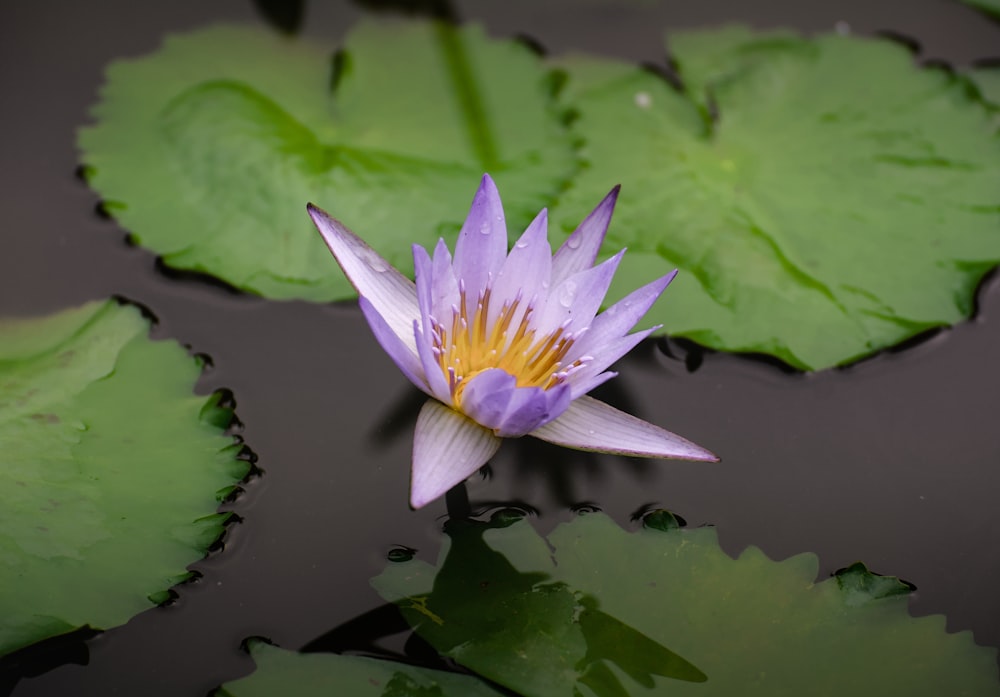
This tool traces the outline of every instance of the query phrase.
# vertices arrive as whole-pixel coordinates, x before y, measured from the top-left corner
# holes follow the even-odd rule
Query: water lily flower
[[[420,245],[413,245],[415,284],[397,270],[344,225],[310,203],[307,209],[329,248],[359,295],[360,307],[380,345],[413,384],[431,397],[418,414],[413,447],[410,504],[418,509],[461,482],[487,462],[503,439],[527,435],[570,448],[642,457],[716,461],[714,454],[676,435],[585,395],[617,374],[606,369],[658,327],[628,334],[675,276],[676,270],[634,291],[601,313],[597,313],[625,250],[594,266],[619,192],[614,188],[553,255],[547,237],[547,211],[543,209],[509,251],[504,213],[495,183],[485,174],[457,240],[453,257],[442,239],[430,254]]]

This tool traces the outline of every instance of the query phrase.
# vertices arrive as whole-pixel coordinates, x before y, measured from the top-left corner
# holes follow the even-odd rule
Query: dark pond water
[[[246,636],[261,635],[294,650],[327,635],[326,648],[359,649],[397,627],[376,617],[347,631],[329,632],[383,603],[368,586],[392,545],[407,544],[434,558],[444,501],[412,513],[406,504],[411,433],[420,398],[377,347],[356,307],[264,302],[197,279],[170,277],[159,269],[152,254],[125,244],[123,230],[95,213],[96,198],[75,176],[74,127],[85,122],[106,62],[151,51],[165,34],[224,20],[264,21],[249,0],[69,3],[49,1],[0,4],[0,112],[2,119],[0,314],[37,314],[115,294],[141,303],[160,319],[154,335],[173,338],[214,359],[199,389],[229,388],[236,397],[243,433],[264,472],[232,506],[243,520],[231,528],[223,550],[194,565],[201,579],[179,588],[176,603],[143,613],[124,626],[50,652],[51,660],[65,664],[15,684],[18,674],[33,670],[20,663],[0,683],[19,697],[46,695],[197,695],[253,669],[239,645]],[[1000,647],[1000,515],[1000,437],[995,429],[1000,380],[1000,285],[993,277],[980,289],[978,317],[913,345],[844,369],[809,375],[793,374],[765,361],[719,354],[690,355],[680,345],[645,343],[620,366],[621,376],[599,396],[710,448],[725,458],[719,465],[631,461],[562,451],[529,440],[507,444],[494,461],[492,480],[470,482],[472,504],[482,509],[517,500],[538,511],[538,525],[547,530],[581,505],[596,505],[628,527],[632,513],[648,503],[670,508],[693,525],[712,523],[731,554],[753,543],[775,559],[810,550],[820,557],[822,577],[861,558],[876,572],[898,575],[919,587],[910,605],[913,615],[945,613],[950,631],[972,630],[980,644]],[[573,48],[662,63],[661,28],[714,25],[734,20],[820,32],[844,20],[859,34],[890,29],[922,44],[925,57],[959,64],[1000,55],[1000,27],[957,3],[932,0],[725,2],[616,4],[585,0],[546,3],[518,0],[504,3],[460,3],[459,16],[483,18],[494,35],[528,34],[552,52]],[[318,2],[308,5],[304,33],[333,38],[345,32],[361,11],[354,5]]]

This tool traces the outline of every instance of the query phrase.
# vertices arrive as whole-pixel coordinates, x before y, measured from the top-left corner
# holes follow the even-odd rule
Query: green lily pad
[[[166,590],[188,576],[184,566],[200,558],[221,533],[228,514],[215,513],[217,504],[247,472],[247,462],[235,458],[239,448],[224,432],[233,414],[216,397],[195,396],[191,391],[200,371],[199,363],[173,342],[148,340],[148,325],[136,309],[109,302],[90,304],[39,319],[0,320],[0,605],[0,655],[42,639],[86,625],[99,628],[120,624],[157,601],[167,599]]]
[[[961,0],[966,4],[984,12],[996,18],[1000,19],[1000,0]]]
[[[979,90],[983,98],[989,105],[995,109],[1000,110],[1000,66],[993,66],[974,69],[966,74],[973,82]]]
[[[262,642],[252,642],[250,651],[256,664],[256,671],[247,677],[223,685],[218,693],[219,697],[273,697],[278,694],[293,697],[329,697],[333,695],[349,695],[353,697],[500,697],[501,693],[491,688],[475,677],[364,657],[332,654],[302,654],[281,649]]]
[[[335,62],[327,48],[254,29],[221,26],[168,38],[159,52],[139,59],[112,63],[95,114],[97,125],[82,130],[79,138],[89,182],[106,200],[107,209],[144,245],[161,255],[169,266],[213,274],[239,288],[276,298],[296,297],[322,301],[348,297],[354,292],[334,264],[305,212],[306,201],[315,202],[358,232],[398,268],[412,268],[411,244],[457,235],[482,172],[491,172],[502,189],[509,225],[522,228],[560,190],[576,167],[573,148],[552,98],[554,82],[535,54],[519,42],[490,40],[480,28],[418,22],[390,23],[365,22],[351,32]]]
[[[638,277],[652,278],[675,266],[682,272],[666,297],[647,316],[670,332],[718,349],[771,354],[800,369],[813,370],[849,362],[935,327],[953,323],[971,315],[977,283],[1000,259],[1000,142],[990,113],[959,78],[940,70],[918,68],[906,49],[888,41],[835,36],[808,39],[781,33],[759,34],[740,27],[670,35],[670,44],[688,89],[679,93],[658,75],[628,65],[584,57],[570,57],[560,63],[569,74],[567,96],[581,114],[573,127],[585,139],[581,153],[588,162],[552,217],[569,227],[617,180],[624,186],[609,234],[609,248],[630,247],[612,292],[621,295]]]
[[[646,694],[681,695],[760,695],[929,694],[974,695],[1000,694],[996,671],[996,650],[977,646],[969,632],[947,634],[943,616],[911,618],[906,610],[909,586],[894,578],[877,576],[858,563],[817,584],[817,558],[805,553],[776,563],[752,546],[734,560],[720,549],[713,528],[681,529],[670,513],[652,512],[639,532],[627,533],[602,514],[587,514],[558,527],[544,539],[527,523],[499,515],[487,523],[450,520],[445,526],[448,542],[437,567],[416,559],[397,558],[372,583],[384,598],[397,604],[413,628],[439,651],[476,672],[527,697],[591,695],[606,697]]]

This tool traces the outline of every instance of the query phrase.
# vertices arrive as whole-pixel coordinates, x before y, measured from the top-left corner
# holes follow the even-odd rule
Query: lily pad
[[[964,3],[990,15],[1000,20],[1000,0],[962,0]]]
[[[911,618],[907,611],[908,584],[876,575],[859,563],[817,584],[817,558],[805,553],[776,563],[752,546],[734,560],[720,549],[713,528],[681,529],[670,513],[648,513],[644,529],[630,534],[602,514],[587,514],[564,524],[542,539],[528,523],[499,515],[487,523],[453,520],[446,524],[448,542],[437,567],[414,558],[393,561],[373,583],[382,596],[398,605],[415,631],[445,655],[491,680],[529,696],[716,695],[759,695],[930,694],[975,695],[1000,694],[996,671],[996,650],[977,646],[969,632],[947,634],[943,616]]]
[[[149,340],[148,325],[137,309],[110,302],[89,304],[40,319],[0,320],[0,589],[0,654],[84,625],[101,628],[119,624],[166,596],[166,590],[188,576],[184,566],[200,558],[222,531],[227,514],[214,512],[218,503],[246,473],[248,464],[236,458],[239,446],[223,433],[233,414],[217,397],[196,396],[191,391],[200,371],[199,363],[173,342]]]
[[[491,688],[476,677],[365,657],[330,654],[303,654],[281,649],[262,642],[252,642],[250,651],[256,664],[256,671],[247,677],[223,685],[217,694],[221,697],[273,697],[278,694],[293,697],[328,697],[332,695],[349,695],[353,697],[499,697],[503,694]]]
[[[988,67],[983,67],[972,70],[967,75],[973,82],[979,90],[984,100],[994,109],[1000,110],[1000,64]]]
[[[334,62],[328,48],[254,29],[220,26],[168,38],[159,53],[110,65],[100,103],[92,110],[98,124],[82,130],[79,138],[89,182],[106,200],[106,207],[139,242],[161,255],[168,266],[213,274],[238,288],[276,298],[302,298],[325,301],[354,295],[304,213],[306,201],[313,201],[357,231],[397,268],[412,269],[411,243],[433,244],[439,236],[454,238],[463,221],[476,184],[485,170],[492,173],[503,191],[509,224],[523,228],[541,207],[548,205],[576,168],[574,150],[552,96],[555,83],[536,55],[519,42],[490,40],[480,28],[421,22],[388,23],[368,21],[352,31]]]
[[[734,28],[670,35],[670,45],[688,90],[679,92],[658,75],[623,63],[573,56],[560,62],[569,75],[567,97],[580,111],[574,128],[585,139],[582,154],[588,162],[552,217],[567,225],[579,219],[597,197],[619,180],[624,187],[608,237],[610,249],[629,247],[619,279],[652,278],[674,265],[682,270],[667,296],[648,316],[671,332],[717,349],[771,354],[800,369],[813,370],[850,362],[935,327],[956,322],[971,315],[978,281],[1000,260],[1000,142],[991,115],[962,79],[939,69],[918,68],[907,50],[889,41],[837,36],[811,38]]]

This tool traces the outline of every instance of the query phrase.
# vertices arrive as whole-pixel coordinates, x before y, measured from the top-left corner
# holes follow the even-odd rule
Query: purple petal
[[[484,427],[496,430],[503,422],[503,418],[514,395],[517,380],[503,369],[494,368],[485,370],[471,378],[463,390],[461,404],[462,412]]]
[[[544,208],[535,218],[512,248],[492,286],[492,294],[489,313],[487,318],[488,326],[492,328],[505,302],[512,301],[520,293],[522,301],[511,322],[511,326],[516,327],[528,305],[535,297],[544,298],[550,279],[552,258],[550,246],[547,239],[547,212]]]
[[[419,508],[442,495],[455,485],[463,481],[489,460],[499,447],[501,440],[491,432],[459,413],[434,400],[427,400],[418,417],[415,431],[411,475],[410,505],[414,508]]]
[[[412,324],[419,315],[415,285],[344,225],[313,204],[307,204],[307,210],[318,230],[347,277],[360,296],[368,299],[374,309],[395,335],[415,353]]]
[[[429,395],[434,396],[424,378],[424,369],[412,347],[403,343],[397,334],[393,331],[367,298],[363,296],[358,299],[360,307],[376,339],[380,345],[406,377],[416,386]]]
[[[573,274],[593,266],[607,230],[621,186],[617,184],[601,202],[580,224],[577,228],[558,249],[553,259],[552,276],[552,284],[557,285]]]
[[[719,461],[717,456],[677,435],[628,414],[597,400],[586,396],[573,401],[565,412],[555,420],[533,431],[530,435],[555,444],[575,449],[613,453],[631,456],[708,461]]]
[[[571,382],[571,398],[576,399],[588,393],[605,382],[617,376],[619,373],[612,371],[605,371],[593,375],[580,380],[575,380]]]
[[[413,334],[423,374],[432,396],[447,404],[451,403],[450,389],[439,362],[432,350],[432,329],[430,321],[430,308],[433,282],[432,263],[425,249],[418,245],[413,245],[414,264],[420,319],[414,322]]]
[[[571,403],[571,393],[569,384],[563,384],[548,390],[533,387],[516,389],[503,421],[495,433],[503,437],[520,437],[533,431],[541,425],[548,423],[562,414]]]
[[[596,317],[580,340],[574,345],[574,354],[579,355],[599,355],[605,346],[628,333],[635,324],[640,320],[659,297],[676,275],[677,271],[674,271],[634,291],[607,309]]]
[[[447,246],[443,239],[439,240],[434,250],[432,268],[432,277],[431,316],[444,323],[452,314],[451,308],[459,304],[459,294],[457,281],[452,266],[452,258]]]
[[[502,204],[494,182],[488,175],[484,175],[479,188],[475,195],[469,214],[459,234],[456,246],[453,265],[457,279],[464,282],[467,293],[467,301],[474,310],[479,291],[485,288],[488,280],[496,278],[507,255],[507,234]]]
[[[535,326],[544,334],[560,326],[567,320],[573,320],[568,331],[573,332],[587,327],[593,322],[624,253],[624,249],[599,265],[574,274],[553,288]]]
[[[496,435],[503,437],[518,437],[524,435],[561,414],[568,406],[571,400],[569,385],[561,385],[549,390],[544,390],[538,387],[517,387],[515,378],[502,369],[489,369],[473,377],[464,390],[462,398],[462,412],[483,426],[493,430]]]
[[[639,343],[659,327],[659,326],[614,339],[594,351],[589,361],[572,374],[570,380],[574,399],[587,393],[603,381],[594,384],[592,380],[630,351]]]

